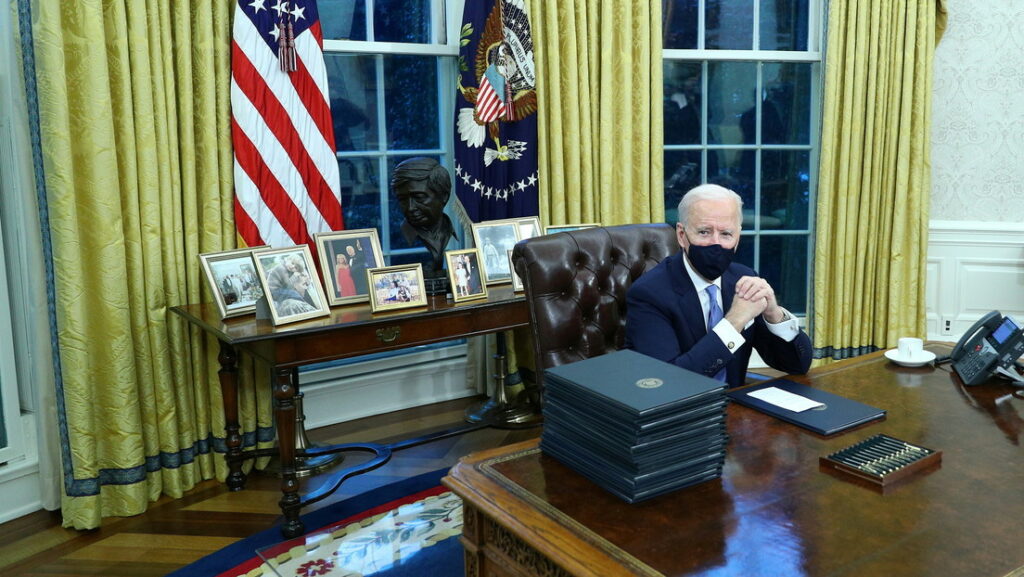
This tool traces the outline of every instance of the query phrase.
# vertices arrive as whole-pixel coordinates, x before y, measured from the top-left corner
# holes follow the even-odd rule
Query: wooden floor
[[[147,512],[136,517],[107,519],[99,530],[79,531],[61,528],[60,513],[38,512],[0,526],[0,574],[4,577],[41,576],[161,577],[231,543],[279,523],[282,519],[277,503],[280,497],[280,480],[275,475],[258,472],[250,476],[245,491],[231,492],[217,481],[205,481],[179,500],[164,499],[152,504]],[[529,439],[541,434],[539,428],[512,430],[487,428],[395,452],[393,458],[383,467],[344,482],[340,490],[317,506],[322,506],[384,484],[453,465],[462,456],[475,451]],[[312,444],[352,442],[392,442],[462,425],[465,407],[480,399],[465,399],[373,417],[307,432]],[[317,486],[331,474],[327,473],[302,479],[302,490]]]

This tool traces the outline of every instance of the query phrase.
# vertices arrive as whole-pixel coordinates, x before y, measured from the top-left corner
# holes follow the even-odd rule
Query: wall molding
[[[996,310],[1024,321],[1024,245],[1024,223],[964,221],[931,221],[929,227],[929,241],[926,274],[926,319],[928,339],[955,341],[985,312]]]

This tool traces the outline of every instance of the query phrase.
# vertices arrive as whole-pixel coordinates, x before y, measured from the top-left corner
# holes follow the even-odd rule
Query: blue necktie
[[[718,324],[723,318],[723,312],[717,300],[717,293],[719,289],[716,285],[711,284],[707,286],[706,291],[709,298],[708,327],[709,334],[714,326]],[[726,369],[722,368],[714,377],[715,379],[724,382],[726,378]]]

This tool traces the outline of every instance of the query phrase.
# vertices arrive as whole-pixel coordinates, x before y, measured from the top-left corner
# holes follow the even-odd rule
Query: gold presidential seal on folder
[[[646,389],[650,389],[657,388],[663,385],[664,381],[658,378],[643,378],[636,381],[636,386]]]

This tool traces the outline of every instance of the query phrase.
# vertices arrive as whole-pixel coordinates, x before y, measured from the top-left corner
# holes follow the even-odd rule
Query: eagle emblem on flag
[[[522,1],[495,2],[487,17],[477,43],[473,65],[473,76],[477,86],[466,85],[463,81],[464,74],[470,71],[464,54],[460,54],[458,90],[469,106],[460,108],[457,113],[457,130],[459,138],[469,148],[484,148],[484,164],[489,167],[494,161],[518,160],[529,147],[528,142],[511,139],[502,142],[500,123],[515,123],[537,112],[536,79],[533,57],[533,48],[528,19]],[[466,22],[461,31],[461,45],[465,47],[476,33],[471,22]]]

